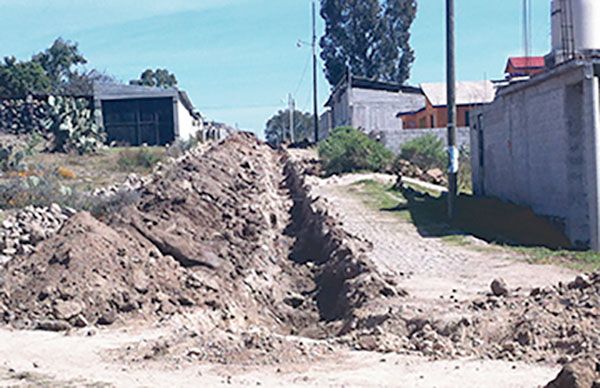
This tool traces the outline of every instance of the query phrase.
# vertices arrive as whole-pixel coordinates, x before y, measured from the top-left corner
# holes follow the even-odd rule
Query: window
[[[465,126],[468,127],[470,126],[470,111],[467,110],[465,113]]]
[[[436,116],[432,115],[430,117],[430,128],[435,128],[435,117]]]
[[[420,119],[419,120],[419,128],[426,128],[426,118],[422,118]]]

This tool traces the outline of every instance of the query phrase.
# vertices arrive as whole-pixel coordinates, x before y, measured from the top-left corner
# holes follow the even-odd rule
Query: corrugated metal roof
[[[134,85],[120,84],[98,83],[94,83],[94,97],[98,99],[113,99],[136,98],[150,98],[173,97],[178,97],[179,90],[175,88],[162,88]]]
[[[492,102],[495,96],[496,90],[494,85],[491,81],[463,81],[457,82],[456,99],[457,105],[468,105],[488,103]],[[429,100],[433,106],[447,106],[447,89],[445,83],[423,83],[420,86],[424,94]]]

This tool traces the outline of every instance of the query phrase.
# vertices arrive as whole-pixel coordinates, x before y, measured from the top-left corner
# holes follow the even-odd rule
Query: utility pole
[[[448,193],[448,216],[451,221],[456,217],[457,181],[459,157],[459,152],[456,143],[456,80],[455,57],[455,25],[454,0],[446,0],[447,16],[447,96],[448,118],[448,180],[449,184]]]
[[[295,144],[295,127],[294,118],[295,106],[295,102],[291,93],[290,92],[288,100],[289,118],[289,129],[290,127],[289,134],[291,144]]]
[[[319,126],[318,103],[318,96],[317,63],[317,52],[316,21],[316,7],[315,0],[313,0],[312,5],[312,30],[313,34],[312,37],[313,71],[313,98],[314,120],[314,135],[315,145],[319,140]]]

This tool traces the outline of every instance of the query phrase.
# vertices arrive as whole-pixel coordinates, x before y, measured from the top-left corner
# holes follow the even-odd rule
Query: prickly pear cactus
[[[90,108],[88,100],[80,98],[64,97],[54,97],[50,96],[48,100],[50,118],[47,123],[53,136],[53,150],[60,152],[75,152],[82,154],[95,152],[102,147],[106,139],[106,134],[102,127],[98,126],[94,110]]]

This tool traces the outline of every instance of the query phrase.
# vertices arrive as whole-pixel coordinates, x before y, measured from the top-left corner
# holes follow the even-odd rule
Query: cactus
[[[2,145],[0,148],[0,171],[6,172],[9,171],[17,171],[23,169],[23,161],[25,157],[25,153],[23,150],[19,150],[12,145]]]
[[[66,152],[75,152],[82,154],[96,152],[104,143],[106,135],[102,127],[98,125],[95,115],[95,111],[89,107],[89,101],[81,98],[61,97],[51,97],[48,98],[50,118],[46,122],[53,139],[53,151]]]

